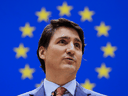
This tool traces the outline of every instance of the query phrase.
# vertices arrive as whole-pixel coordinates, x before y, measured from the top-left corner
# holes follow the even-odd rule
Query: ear
[[[39,57],[44,60],[45,60],[46,49],[42,46],[40,46],[39,51]]]

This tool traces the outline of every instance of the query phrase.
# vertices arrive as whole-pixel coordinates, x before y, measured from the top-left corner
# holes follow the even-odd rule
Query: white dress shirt
[[[57,88],[61,86],[57,84],[50,81],[48,81],[45,77],[44,82],[45,96],[51,96],[51,93],[57,89]],[[62,86],[62,87],[66,88],[68,92],[71,92],[63,95],[64,96],[74,96],[76,87],[76,79],[73,80]]]

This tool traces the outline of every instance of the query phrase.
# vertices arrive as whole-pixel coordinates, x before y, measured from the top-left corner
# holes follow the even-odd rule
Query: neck
[[[62,73],[61,75],[61,73],[57,74],[49,74],[47,71],[46,74],[46,78],[47,80],[57,84],[61,86],[62,86],[76,78],[76,73],[75,75],[73,74],[66,74]]]

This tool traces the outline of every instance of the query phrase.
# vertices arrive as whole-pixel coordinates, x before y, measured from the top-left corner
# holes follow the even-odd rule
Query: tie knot
[[[58,87],[56,90],[56,94],[59,96],[59,95],[63,95],[65,93],[66,89],[63,87]]]
[[[54,92],[52,92],[52,96],[61,96],[65,93],[66,89],[63,87],[59,87],[55,90],[55,94]]]

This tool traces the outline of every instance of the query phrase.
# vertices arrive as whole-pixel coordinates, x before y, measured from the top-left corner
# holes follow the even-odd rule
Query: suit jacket
[[[88,90],[84,88],[77,82],[76,81],[76,86],[75,95],[73,96],[107,96],[90,90]],[[40,85],[41,86],[33,90],[23,94],[17,96],[45,96],[44,83],[43,83]]]

